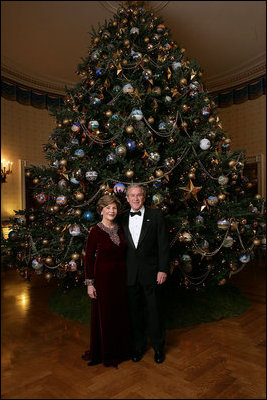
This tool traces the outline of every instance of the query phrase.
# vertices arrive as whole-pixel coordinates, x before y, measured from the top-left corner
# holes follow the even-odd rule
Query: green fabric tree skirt
[[[209,322],[240,315],[250,307],[250,303],[237,287],[227,284],[227,285],[209,288],[204,292],[197,292],[171,286],[165,288],[162,294],[162,300],[161,305],[164,312],[166,329],[177,329],[205,322]],[[49,298],[49,306],[53,312],[57,313],[64,317],[86,324],[90,324],[90,299],[86,292],[86,287],[69,289],[66,293],[60,288],[54,291]]]

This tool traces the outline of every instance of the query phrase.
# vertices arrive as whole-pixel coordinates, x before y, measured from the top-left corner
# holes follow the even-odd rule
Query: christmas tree
[[[56,120],[56,126],[44,148],[49,165],[41,167],[32,166],[25,174],[34,183],[34,196],[40,206],[36,209],[18,210],[12,221],[13,227],[5,244],[7,255],[16,257],[15,266],[25,278],[34,273],[44,274],[48,280],[53,276],[61,278],[66,286],[82,284],[84,277],[83,255],[89,228],[100,220],[95,211],[96,202],[103,194],[114,193],[119,197],[126,209],[125,190],[131,182],[144,184],[147,191],[146,205],[159,208],[164,214],[169,227],[171,252],[171,272],[178,285],[198,288],[208,285],[223,285],[230,276],[243,268],[253,255],[256,248],[266,248],[265,223],[265,202],[261,196],[249,196],[251,184],[243,174],[245,162],[245,150],[230,152],[231,139],[223,129],[214,101],[204,87],[201,69],[195,60],[187,58],[185,49],[172,40],[170,31],[161,18],[140,6],[128,4],[128,7],[121,7],[114,16],[96,31],[92,28],[89,52],[76,69],[81,81],[70,89],[66,89],[66,96],[62,108],[51,111]]]

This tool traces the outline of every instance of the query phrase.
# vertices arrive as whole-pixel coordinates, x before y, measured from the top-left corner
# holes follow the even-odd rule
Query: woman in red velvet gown
[[[122,228],[114,221],[121,203],[115,196],[106,195],[101,197],[97,204],[97,210],[102,216],[102,221],[90,228],[87,241],[85,253],[85,283],[87,286],[87,292],[91,299],[91,323],[90,350],[86,351],[82,358],[87,361],[89,361],[88,365],[94,365],[102,362],[105,366],[116,366],[121,362],[130,358],[130,335],[127,292],[126,289],[126,266],[125,261],[126,243],[124,239]]]

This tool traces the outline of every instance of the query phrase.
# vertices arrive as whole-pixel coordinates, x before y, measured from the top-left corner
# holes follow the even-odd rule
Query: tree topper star
[[[202,185],[201,187],[195,187],[193,184],[192,180],[190,178],[190,183],[188,187],[180,187],[178,188],[187,192],[183,199],[184,200],[188,200],[192,195],[198,202],[197,193],[202,189]]]

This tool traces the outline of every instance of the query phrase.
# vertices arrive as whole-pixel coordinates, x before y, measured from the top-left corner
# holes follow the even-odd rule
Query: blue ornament
[[[139,121],[143,118],[143,114],[141,110],[137,109],[134,109],[131,114],[131,117],[136,120]]]
[[[124,84],[122,91],[123,89],[123,93],[128,94],[126,93],[131,93],[129,94],[133,93],[134,89],[132,85],[130,84],[126,84],[125,86]]]
[[[93,94],[90,98],[90,105],[94,107],[96,107],[100,105],[101,101],[97,96],[97,94]]]
[[[72,175],[70,179],[71,183],[75,184],[79,184],[80,182],[73,176]]]
[[[166,130],[166,123],[165,122],[161,122],[158,127],[159,130],[161,131]]]
[[[91,221],[93,219],[93,215],[92,212],[88,211],[85,211],[82,216],[86,221]]]
[[[99,52],[100,51],[96,50],[92,52],[91,55],[91,59],[93,60],[97,60],[99,57]]]
[[[20,225],[24,225],[25,224],[25,220],[21,217],[17,217],[19,218],[16,218],[16,222]]]
[[[246,254],[244,254],[239,257],[240,262],[244,263],[248,263],[250,260],[250,255]]]
[[[70,144],[73,145],[78,145],[79,144],[79,140],[75,138],[71,140]]]
[[[217,225],[219,229],[227,230],[229,228],[230,224],[230,222],[226,220],[221,220],[217,222]]]
[[[126,146],[129,151],[131,151],[135,150],[136,146],[136,144],[134,140],[129,139],[126,143]]]
[[[83,158],[85,154],[83,150],[81,149],[77,149],[76,151],[75,149],[74,156],[81,158]]]
[[[175,70],[182,67],[182,66],[181,62],[176,61],[172,63],[172,67],[174,71]]]
[[[204,218],[202,216],[198,215],[196,218],[196,222],[199,224],[202,224],[204,222]]]
[[[114,119],[118,119],[119,115],[118,117],[118,113],[117,115],[116,113],[112,115],[111,118]]]
[[[212,206],[216,205],[218,202],[218,198],[215,196],[209,196],[207,200],[208,204]]]
[[[96,75],[99,77],[103,76],[105,74],[105,70],[102,68],[98,68],[96,71]]]
[[[125,192],[126,189],[124,184],[120,183],[117,183],[114,187],[113,189],[115,193],[121,193]]]

